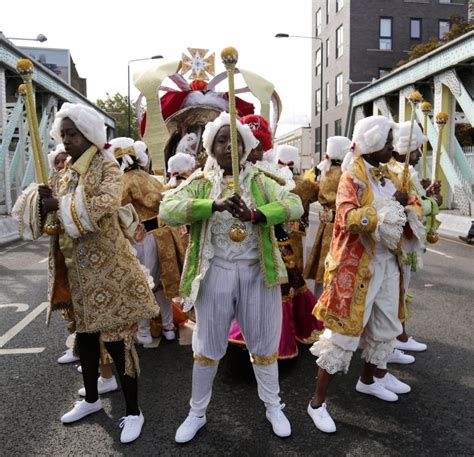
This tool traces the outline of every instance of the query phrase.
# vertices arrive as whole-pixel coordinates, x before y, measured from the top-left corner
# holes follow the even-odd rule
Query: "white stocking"
[[[203,365],[195,361],[193,366],[192,385],[192,394],[190,402],[191,409],[190,410],[190,415],[200,417],[204,415],[211,399],[213,382],[217,372],[218,364],[212,365]]]

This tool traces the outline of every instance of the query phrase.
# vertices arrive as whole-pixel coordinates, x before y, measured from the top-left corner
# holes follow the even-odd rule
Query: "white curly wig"
[[[103,118],[94,109],[82,104],[74,104],[66,102],[61,107],[61,109],[57,112],[50,134],[57,144],[61,143],[62,139],[60,133],[61,123],[64,118],[69,118],[75,125],[85,138],[100,149],[102,150],[107,141],[106,128]]]
[[[404,122],[396,124],[393,132],[394,136],[394,142],[393,140],[394,150],[401,155],[405,155],[410,152],[419,149],[427,139],[417,122],[414,122],[411,142],[410,146],[408,145],[409,139],[410,126],[411,122],[407,121],[408,122]]]
[[[370,116],[360,120],[355,125],[352,139],[353,147],[353,151],[355,155],[362,155],[369,154],[381,150],[385,145],[390,130],[394,128],[394,123],[384,116],[376,115],[378,116]]]
[[[51,170],[55,170],[55,160],[58,155],[62,153],[67,154],[64,145],[61,143],[59,143],[49,152],[47,157],[50,171]]]
[[[131,138],[125,137],[119,137],[110,141],[110,147],[107,152],[111,153],[119,164],[122,171],[131,166],[135,161],[140,167],[145,168],[148,163],[147,147],[145,143],[141,141],[135,141]],[[117,161],[121,158],[121,163]]]
[[[226,112],[222,112],[214,121],[207,123],[202,137],[204,149],[209,156],[214,158],[212,153],[212,149],[215,137],[222,126],[230,125],[230,115]],[[248,125],[242,125],[238,119],[236,123],[237,130],[243,140],[244,148],[244,154],[241,160],[241,163],[245,161],[252,150],[258,146],[259,142],[254,136],[251,129]]]

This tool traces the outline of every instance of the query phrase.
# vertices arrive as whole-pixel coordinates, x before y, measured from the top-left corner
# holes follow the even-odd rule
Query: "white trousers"
[[[317,364],[331,374],[341,371],[346,372],[348,371],[353,352],[362,346],[362,358],[373,365],[381,365],[385,364],[395,345],[395,339],[402,331],[401,323],[398,317],[399,301],[399,283],[400,279],[399,268],[395,256],[391,255],[387,258],[380,258],[375,257],[372,263],[372,269],[373,273],[366,297],[364,316],[364,329],[362,335],[358,337],[348,336],[326,329],[321,336],[319,341],[312,346],[311,352],[318,357]]]
[[[196,317],[196,325],[193,335],[193,349],[195,357],[193,372],[191,407],[190,415],[203,416],[211,399],[213,381],[217,372],[218,362],[225,354],[228,342],[228,336],[232,320],[236,319],[243,334],[253,362],[253,367],[257,382],[259,396],[268,409],[280,407],[278,368],[276,358],[280,337],[282,321],[282,312],[280,290],[278,286],[266,288],[258,261],[237,261],[229,262],[216,258],[212,262],[201,285],[195,305]]]
[[[135,243],[134,247],[137,252],[137,257],[141,264],[145,266],[149,271],[155,283],[155,288],[158,287],[160,279],[160,266],[156,242],[155,238],[153,234],[148,234],[139,242]],[[155,289],[155,297],[160,307],[160,311],[161,315],[163,328],[169,330],[174,328],[173,322],[172,303],[164,294],[162,289]],[[147,325],[145,320],[141,322],[142,326],[148,325],[149,329],[149,320]]]

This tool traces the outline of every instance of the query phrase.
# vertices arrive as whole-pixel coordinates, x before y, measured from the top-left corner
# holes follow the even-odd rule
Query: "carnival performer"
[[[328,254],[333,232],[335,214],[337,189],[342,174],[341,167],[342,161],[347,153],[348,153],[352,143],[348,138],[340,136],[328,137],[325,158],[317,167],[321,174],[319,185],[319,190],[318,199],[322,209],[319,214],[320,222],[313,246],[304,270],[304,279],[311,279],[315,281],[315,293],[318,297],[323,290],[324,262],[327,254]]]
[[[285,268],[276,246],[272,242],[274,225],[299,218],[303,211],[299,198],[285,190],[272,179],[244,161],[257,143],[249,127],[236,122],[238,134],[238,155],[242,167],[239,184],[243,195],[235,193],[232,178],[232,157],[230,139],[230,114],[223,112],[214,121],[207,124],[203,136],[203,144],[210,157],[215,159],[218,167],[205,173],[198,170],[177,188],[168,192],[161,205],[159,217],[166,223],[172,225],[191,224],[190,242],[180,287],[186,304],[185,310],[194,305],[197,323],[193,337],[194,364],[189,415],[176,432],[175,440],[179,443],[189,442],[206,422],[206,410],[211,398],[212,388],[219,362],[226,352],[228,335],[232,319],[236,318],[245,336],[258,386],[258,393],[266,408],[266,416],[277,436],[284,437],[291,435],[291,427],[280,404],[277,359],[281,325],[281,301],[279,285],[287,280]],[[232,241],[228,235],[239,220],[244,224],[247,235],[243,242]]]
[[[193,155],[186,153],[178,152],[170,158],[168,162],[168,171],[170,179],[167,185],[168,189],[175,188],[182,182],[188,178],[196,168],[196,161]]]
[[[442,198],[440,194],[440,183],[433,183],[425,190],[422,186],[415,168],[421,156],[420,149],[426,139],[418,124],[414,122],[411,142],[409,146],[410,122],[398,123],[394,131],[394,149],[393,156],[388,164],[388,169],[396,189],[401,191],[406,154],[410,154],[409,161],[410,180],[409,185],[409,204],[407,208],[408,222],[405,227],[402,247],[403,251],[403,278],[406,304],[411,303],[412,299],[409,289],[412,272],[415,272],[423,267],[423,255],[426,248],[426,238],[427,230],[424,224],[430,224],[432,216],[438,214]],[[421,352],[427,350],[427,345],[417,341],[406,333],[406,320],[402,323],[403,331],[397,338],[395,349],[406,351]],[[405,319],[409,319],[412,313],[410,309],[405,309]]]
[[[310,350],[317,358],[318,369],[316,389],[307,410],[316,427],[323,432],[331,433],[336,431],[335,423],[328,412],[325,401],[329,385],[336,372],[347,372],[352,355],[360,344],[364,362],[361,376],[356,386],[357,391],[391,402],[398,400],[398,396],[391,390],[393,382],[387,383],[374,377],[377,365],[384,364],[393,350],[397,336],[401,333],[401,322],[403,307],[399,304],[400,290],[400,273],[395,251],[398,247],[406,220],[404,208],[408,200],[408,194],[396,191],[386,168],[380,168],[380,164],[388,162],[392,153],[392,136],[393,122],[382,116],[370,116],[356,123],[353,136],[353,151],[347,154],[342,165],[343,172],[337,192],[335,221],[332,241],[325,265],[325,289],[315,309],[316,317],[324,322],[325,330],[317,343]]]
[[[49,287],[50,310],[73,309],[77,335],[76,343],[81,363],[86,396],[84,400],[76,402],[72,410],[60,417],[63,423],[72,423],[103,408],[98,394],[97,385],[101,337],[115,363],[125,398],[126,415],[121,422],[121,443],[133,442],[140,435],[144,420],[137,401],[137,376],[139,372],[138,359],[134,344],[137,323],[158,314],[158,307],[130,244],[122,232],[118,213],[122,195],[121,172],[115,160],[103,150],[106,140],[106,130],[102,119],[95,110],[80,104],[64,103],[56,116],[51,133],[56,142],[62,141],[71,158],[60,181],[57,195],[53,196],[51,187],[33,185],[26,189],[16,205],[15,214],[20,220],[20,229],[24,236],[35,240],[42,234],[42,222],[50,212],[55,212],[61,224],[61,233],[51,236]]]

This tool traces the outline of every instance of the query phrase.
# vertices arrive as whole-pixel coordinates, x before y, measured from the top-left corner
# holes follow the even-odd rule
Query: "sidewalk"
[[[14,220],[11,216],[0,216],[0,246],[7,243],[18,240],[20,239],[18,233],[18,222]]]

